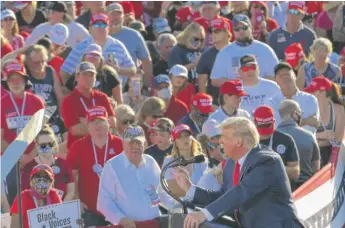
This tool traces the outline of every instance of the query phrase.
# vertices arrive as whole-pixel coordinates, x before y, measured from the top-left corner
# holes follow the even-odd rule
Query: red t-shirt
[[[21,122],[14,105],[11,100],[10,95],[4,96],[1,100],[1,127],[4,131],[4,139],[10,144],[17,136],[23,128],[24,128],[31,117],[33,115],[39,110],[45,108],[43,101],[38,97],[32,93],[26,92],[26,98],[25,109],[22,117],[21,118]],[[21,116],[21,112],[23,103],[23,98],[14,98],[15,102],[18,107],[19,113]],[[26,150],[25,153],[31,152],[34,147],[34,143],[31,143]],[[3,153],[4,151],[0,152]]]
[[[7,54],[11,52],[13,52],[13,48],[11,44],[7,43],[5,45],[4,43],[1,47],[1,52],[0,54],[1,58]]]
[[[165,114],[165,117],[171,119],[175,124],[183,117],[188,114],[189,110],[186,104],[181,101],[174,96],[172,96],[171,99],[170,103]]]
[[[54,56],[48,63],[48,65],[52,67],[54,69],[61,84],[62,86],[63,82],[60,74],[60,71],[61,67],[64,62],[64,59],[59,56]]]
[[[195,88],[193,84],[189,83],[188,83],[186,87],[182,90],[177,93],[176,97],[184,103],[186,104],[189,110],[191,109],[192,101],[195,94]]]
[[[59,166],[60,172],[56,174],[54,174],[54,185],[53,187],[61,191],[63,191],[63,197],[66,195],[67,191],[67,184],[75,182],[74,181],[74,176],[72,172],[72,169],[70,168],[65,160],[61,158],[55,158],[55,166]],[[35,159],[29,163],[25,165],[22,171],[22,180],[21,178],[22,184],[22,189],[29,189],[31,188],[30,183],[30,174],[32,170],[38,164]]]
[[[105,93],[96,90],[92,90],[90,98],[84,96],[75,88],[69,95],[64,98],[61,107],[61,113],[64,120],[65,125],[68,130],[73,126],[80,123],[80,118],[85,118],[87,113],[87,112],[82,104],[81,100],[83,100],[87,108],[93,107],[93,98],[96,106],[103,106],[107,111],[109,116],[115,116],[113,108],[109,101],[108,97]],[[67,146],[69,149],[74,141],[82,137],[73,136],[69,130],[68,133]]]
[[[95,161],[93,148],[90,134],[82,138],[75,141],[69,150],[66,159],[68,163],[72,169],[78,171],[78,182],[79,196],[81,201],[87,205],[88,209],[95,213],[99,213],[97,210],[97,200],[100,177],[99,179],[99,175],[93,172],[93,166],[96,162]],[[106,160],[108,160],[115,156],[119,154],[123,151],[122,142],[121,138],[109,134],[108,150],[107,153]],[[99,164],[104,166],[104,162],[105,144],[102,149],[95,146],[96,150],[97,158]]]
[[[29,228],[28,216],[27,212],[28,210],[35,209],[36,207],[33,197],[31,194],[30,190],[25,190],[21,192],[22,200],[22,206],[23,224],[23,228]],[[62,203],[62,201],[55,190],[51,189],[48,194],[49,199],[50,197],[51,204],[52,204]],[[14,201],[10,210],[10,214],[18,214],[18,201],[17,196]]]

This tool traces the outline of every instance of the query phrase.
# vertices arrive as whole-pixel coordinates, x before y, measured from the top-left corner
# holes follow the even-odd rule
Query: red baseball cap
[[[295,67],[299,64],[299,60],[303,57],[305,57],[304,51],[301,44],[299,43],[292,43],[286,48],[284,52],[285,54],[285,58],[288,63],[294,68]]]
[[[314,78],[313,78],[310,84],[307,88],[304,89],[304,91],[309,93],[313,93],[320,90],[323,91],[328,91],[332,90],[332,82],[327,78],[323,76],[319,76]]]
[[[220,88],[220,93],[221,95],[225,94],[232,95],[244,96],[248,96],[248,94],[244,91],[242,83],[240,80],[228,80],[230,81],[226,81]]]
[[[214,29],[224,29],[230,32],[231,30],[231,26],[229,22],[223,19],[219,18],[212,20],[210,23],[211,28]]]
[[[266,106],[264,105],[257,108],[254,112],[254,123],[256,124],[257,128],[258,131],[261,136],[264,135],[269,135],[273,134],[275,125],[274,123],[275,123],[274,113],[272,109],[268,106]],[[271,126],[267,127],[260,127],[260,125],[268,125],[271,124]]]
[[[104,23],[108,25],[109,23],[109,19],[107,15],[102,13],[98,14],[96,14],[92,15],[90,23],[90,25],[92,25],[98,21],[104,22]]]
[[[251,1],[252,4],[255,4],[260,5],[266,7],[267,6],[266,2],[262,1]]]
[[[301,13],[305,13],[305,2],[303,1],[289,1],[288,6],[288,10],[290,9],[294,9],[300,11]]]
[[[54,175],[53,171],[51,167],[45,164],[38,164],[40,165],[36,165],[32,170],[30,174],[30,178],[31,178],[35,175],[40,172],[44,172],[52,179],[50,180],[54,180]]]
[[[193,98],[192,104],[200,111],[200,113],[204,114],[208,114],[214,111],[214,110],[212,106],[213,99],[212,96],[209,95],[204,93],[197,93]]]
[[[95,119],[101,119],[108,120],[108,115],[106,109],[102,106],[95,106],[89,109],[88,108],[87,117],[87,121],[89,122]]]
[[[18,73],[23,76],[27,76],[24,65],[20,62],[16,60],[13,60],[13,61],[6,64],[5,70],[4,70],[6,78],[4,79],[7,79],[10,74],[14,73]]]
[[[173,128],[171,134],[173,142],[174,141],[179,137],[182,132],[186,131],[190,133],[192,136],[192,132],[189,126],[184,124],[180,124],[178,125]]]
[[[187,7],[183,7],[179,9],[176,13],[175,17],[180,25],[181,24],[182,24],[188,21],[191,21],[192,19],[192,11],[190,6],[185,6]]]

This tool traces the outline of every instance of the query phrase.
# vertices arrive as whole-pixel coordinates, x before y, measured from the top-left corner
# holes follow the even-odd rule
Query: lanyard
[[[189,117],[195,126],[196,130],[197,129],[199,135],[201,132],[201,131],[197,123],[193,122],[195,121],[190,117],[190,113],[189,116]]]
[[[13,104],[15,108],[16,112],[18,116],[19,117],[20,117],[24,116],[24,112],[26,103],[26,92],[24,92],[24,94],[23,103],[21,108],[21,112],[19,112],[19,109],[15,101],[12,93],[10,91],[9,95],[10,93],[10,97]]]
[[[80,100],[86,112],[88,111],[88,109],[85,103],[83,98],[81,97],[80,96]],[[95,102],[94,98],[92,98],[92,102],[93,106],[95,106]]]
[[[108,143],[109,137],[107,136],[106,144],[105,147],[104,158],[103,167],[105,163],[106,162],[106,158],[108,153]],[[99,164],[98,161],[96,151],[95,145],[92,140],[93,151],[94,153],[95,163],[98,164]]]
[[[272,148],[273,144],[273,133],[270,139],[269,146],[269,148],[274,149]]]

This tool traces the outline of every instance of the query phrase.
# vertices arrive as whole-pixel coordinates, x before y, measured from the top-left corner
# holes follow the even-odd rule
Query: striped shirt
[[[106,62],[109,55],[113,54],[117,63],[121,67],[136,67],[128,51],[122,42],[114,38],[107,36],[106,42],[103,48],[103,53],[104,61]],[[66,59],[64,63],[61,68],[61,70],[69,74],[73,74],[81,61],[81,59],[85,52],[87,48],[90,44],[94,43],[92,36],[89,36],[74,47],[71,52]]]

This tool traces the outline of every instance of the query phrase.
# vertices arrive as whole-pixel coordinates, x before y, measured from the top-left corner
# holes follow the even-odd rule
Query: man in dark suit
[[[212,220],[226,213],[234,212],[236,220],[240,223],[243,228],[298,228],[303,226],[297,217],[294,204],[292,200],[289,181],[282,161],[279,155],[269,148],[264,146],[259,145],[260,138],[255,126],[249,119],[241,117],[232,117],[224,121],[220,126],[222,133],[220,141],[223,146],[224,151],[229,158],[225,167],[223,188],[216,192],[203,189],[192,185],[187,171],[183,169],[179,169],[176,173],[176,179],[178,184],[186,193],[186,197],[189,197],[195,204],[208,205],[201,211],[188,214],[184,222],[184,228],[191,228],[197,227],[206,220]]]

